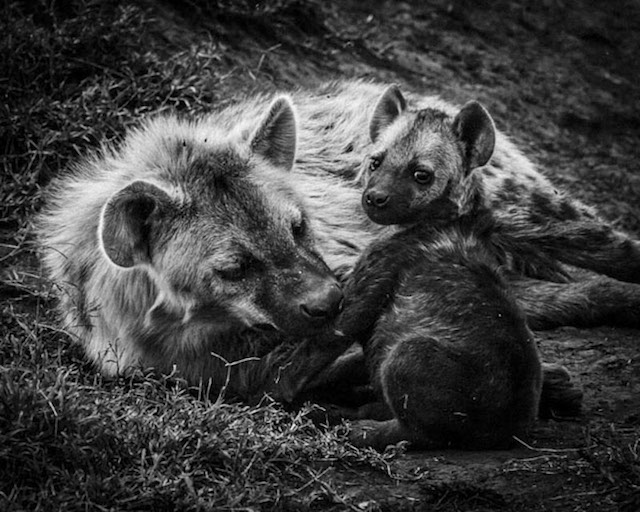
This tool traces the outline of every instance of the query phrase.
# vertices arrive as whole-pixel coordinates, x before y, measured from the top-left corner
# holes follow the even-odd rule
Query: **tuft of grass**
[[[61,368],[56,372],[14,368],[0,374],[0,505],[3,510],[91,510],[105,508],[120,510],[227,510],[260,506],[271,508],[308,508],[316,501],[326,499],[327,468],[335,464],[379,464],[380,455],[359,451],[340,441],[337,431],[320,432],[301,412],[291,416],[270,403],[256,408],[201,400],[179,387],[170,387],[149,377],[133,385],[86,385],[75,368]]]
[[[637,429],[632,426],[622,427],[611,424],[607,427],[598,429],[587,433],[588,448],[584,449],[581,454],[600,475],[603,480],[609,485],[610,491],[615,497],[615,501],[622,512],[632,512],[640,509],[640,438],[637,434]]]

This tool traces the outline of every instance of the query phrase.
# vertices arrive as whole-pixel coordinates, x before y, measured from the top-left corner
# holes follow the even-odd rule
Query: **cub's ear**
[[[372,142],[376,142],[381,132],[393,122],[406,108],[406,102],[398,86],[392,85],[387,88],[378,101],[375,108],[370,122],[369,131]]]
[[[289,98],[285,96],[281,96],[274,100],[261,124],[254,133],[250,146],[253,152],[261,156],[275,166],[289,170],[293,167],[296,151],[296,122],[294,109]]]
[[[143,181],[136,181],[117,192],[109,199],[103,208],[98,231],[98,237],[105,254],[115,265],[127,268],[140,264],[151,262],[151,242],[150,238],[153,222],[161,211],[166,211],[172,206],[172,200],[168,194],[156,185]]]
[[[455,135],[463,144],[465,153],[465,157],[468,171],[487,164],[493,154],[495,143],[495,126],[491,117],[485,108],[478,101],[471,101],[464,105],[453,121],[452,128]]]

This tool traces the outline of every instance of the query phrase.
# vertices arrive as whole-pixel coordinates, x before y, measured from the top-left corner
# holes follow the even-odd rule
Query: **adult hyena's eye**
[[[434,174],[430,171],[424,170],[419,169],[414,171],[413,176],[414,181],[419,184],[424,186],[425,185],[429,185],[433,182],[434,178]]]
[[[307,232],[307,224],[306,219],[302,218],[293,222],[291,228],[294,239],[299,239],[305,236]]]
[[[216,271],[220,278],[226,281],[238,281],[243,279],[260,267],[260,261],[251,255],[247,255],[238,258],[230,264],[217,268]]]
[[[382,163],[383,158],[380,156],[373,156],[370,158],[369,167],[369,171],[372,172],[378,169]]]

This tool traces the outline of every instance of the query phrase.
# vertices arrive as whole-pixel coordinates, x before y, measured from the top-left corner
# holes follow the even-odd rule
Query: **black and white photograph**
[[[4,0],[0,6],[0,506],[5,512],[236,511],[638,512],[640,505],[640,7],[638,0],[370,0]]]

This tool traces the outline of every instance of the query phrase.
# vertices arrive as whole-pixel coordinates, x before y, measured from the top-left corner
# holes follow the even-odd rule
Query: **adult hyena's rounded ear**
[[[117,192],[109,199],[103,208],[100,220],[98,237],[105,254],[115,265],[126,268],[137,265],[151,262],[151,232],[154,221],[162,211],[166,211],[170,207],[172,202],[170,196],[163,190],[157,186],[145,181],[136,181]]]
[[[376,142],[381,132],[393,122],[406,108],[406,102],[398,86],[392,85],[386,89],[378,101],[374,110],[370,123],[369,132],[372,142]]]
[[[293,167],[296,151],[296,122],[295,111],[289,98],[284,95],[274,100],[260,125],[254,133],[251,143],[252,151],[269,161],[272,165],[289,170]]]
[[[471,101],[464,105],[453,121],[452,128],[455,135],[463,144],[465,154],[466,166],[468,171],[487,164],[493,153],[495,145],[495,126],[493,121],[487,110],[478,101]]]

